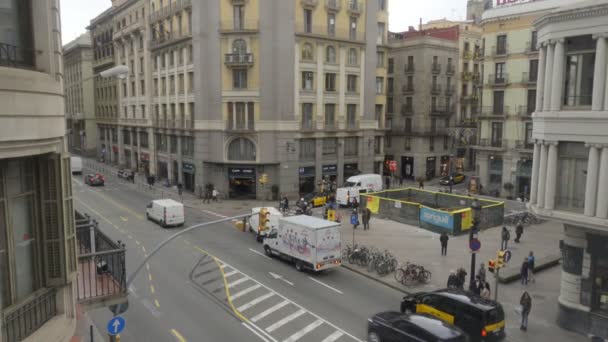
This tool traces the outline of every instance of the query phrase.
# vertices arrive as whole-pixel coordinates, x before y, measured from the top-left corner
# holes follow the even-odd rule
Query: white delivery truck
[[[251,215],[249,219],[248,226],[249,231],[255,233],[257,241],[261,242],[268,233],[272,227],[278,227],[279,223],[279,218],[284,216],[277,208],[271,207],[257,207],[251,209]],[[265,209],[267,213],[268,224],[264,227],[260,227],[259,223],[260,221],[260,210]]]
[[[71,169],[71,173],[74,174],[82,174],[83,170],[83,167],[82,158],[77,156],[71,156],[70,159]]]
[[[267,256],[278,255],[285,259],[295,263],[295,266],[298,271],[309,269],[316,272],[340,266],[341,264],[341,240],[340,225],[341,224],[306,215],[291,216],[279,218],[279,223],[278,227],[273,227],[263,241],[264,250]]]
[[[360,175],[352,176],[348,178],[343,187],[338,188],[336,194],[336,202],[342,206],[347,206],[351,204],[353,197],[357,199],[358,203],[360,203],[360,194],[365,193],[381,191],[383,186],[381,175],[375,174],[364,174]]]
[[[180,226],[185,223],[184,206],[183,204],[172,199],[161,199],[152,201],[147,205],[146,212],[146,218],[156,222],[163,228],[170,226]]]

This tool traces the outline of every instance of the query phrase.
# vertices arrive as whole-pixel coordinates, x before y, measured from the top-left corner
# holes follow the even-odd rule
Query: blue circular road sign
[[[480,247],[481,247],[481,243],[478,239],[474,238],[469,241],[469,247],[471,251],[475,252],[479,251]]]
[[[124,329],[126,325],[126,321],[123,317],[119,316],[115,316],[108,322],[107,326],[107,330],[110,335],[116,335],[121,333]]]

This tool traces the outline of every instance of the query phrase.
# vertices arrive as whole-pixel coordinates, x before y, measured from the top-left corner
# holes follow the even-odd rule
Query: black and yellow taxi
[[[324,206],[327,202],[329,200],[330,194],[325,192],[314,192],[308,194],[303,197],[305,201],[311,205],[313,207],[317,207]]]
[[[440,185],[444,185],[445,186],[450,185],[450,178],[452,181],[452,185],[458,184],[462,183],[465,179],[466,177],[464,174],[460,173],[456,173],[451,176],[447,176],[440,179]]]
[[[495,301],[482,298],[472,293],[456,289],[445,289],[435,291],[412,294],[404,297],[401,303],[401,312],[406,313],[424,313],[429,314],[438,318],[445,322],[452,324],[466,332],[469,336],[471,341],[498,341],[505,338],[505,316],[501,304]]]
[[[450,324],[448,324],[428,314],[402,314],[394,311],[380,312],[368,319],[368,342],[390,342],[413,341],[420,342],[424,341],[445,342],[468,342],[467,334],[460,329]]]

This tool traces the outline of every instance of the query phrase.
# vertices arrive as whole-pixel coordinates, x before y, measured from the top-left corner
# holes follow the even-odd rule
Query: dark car
[[[401,312],[410,313],[426,313],[434,316],[448,323],[458,327],[467,333],[472,341],[495,341],[502,340],[505,336],[505,317],[503,309],[500,303],[492,300],[486,299],[466,291],[457,289],[444,289],[431,292],[425,292],[412,294],[404,297],[401,303]]]
[[[368,319],[368,342],[376,342],[427,341],[436,341],[463,342],[468,341],[468,337],[463,331],[436,318],[426,314],[403,314],[393,311],[387,311],[375,315]]]
[[[101,174],[97,173],[93,174],[87,174],[84,178],[84,183],[93,186],[104,186],[105,182],[105,178]]]
[[[460,173],[456,173],[451,176],[453,180],[453,181],[452,185],[461,183],[465,180],[466,176],[464,174]],[[441,178],[439,183],[442,185],[446,186],[450,185],[450,176],[446,176],[446,177]]]

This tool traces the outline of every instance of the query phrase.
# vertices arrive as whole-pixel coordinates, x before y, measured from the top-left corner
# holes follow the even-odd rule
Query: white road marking
[[[261,256],[266,258],[271,259],[271,258],[266,255],[265,254],[250,248],[249,249],[250,251]]]
[[[274,279],[278,279],[285,282],[290,285],[293,286],[295,284],[287,280],[282,276],[274,273],[273,272],[269,272],[269,273]]]
[[[261,285],[260,284],[256,284],[252,286],[237,293],[231,296],[232,301],[233,300],[238,298],[261,287]]]
[[[285,306],[291,303],[287,300],[283,300],[285,301],[281,302],[266,310],[250,319],[252,322],[256,322],[261,319],[267,316]]]
[[[298,340],[308,333],[315,329],[324,323],[322,320],[318,319],[316,321],[310,324],[299,331],[295,333],[288,338],[283,341],[284,342],[294,342]]]
[[[245,276],[241,278],[240,278],[233,282],[228,284],[227,288],[231,288],[237,285],[249,280],[249,278]]]
[[[237,272],[239,271],[233,270],[224,274],[225,278],[227,278],[240,272]]]
[[[74,182],[81,186],[85,186],[84,185],[81,181],[79,181],[75,178],[73,176],[72,181]]]
[[[270,333],[291,321],[302,315],[306,313],[306,310],[302,309],[299,310],[289,315],[274,323],[265,329],[266,331]]]
[[[336,330],[336,331],[323,340],[322,342],[333,342],[337,340],[344,335],[342,331]]]
[[[268,292],[268,293],[249,302],[244,304],[237,308],[237,311],[241,312],[246,310],[273,296],[274,296],[274,292]]]
[[[307,277],[317,283],[326,287],[338,293],[343,294],[343,292],[332,287],[331,286],[324,283],[318,280],[311,277]]]
[[[251,325],[246,322],[242,322],[243,327],[244,326],[258,337],[262,340],[266,342],[269,342],[272,341],[268,339],[255,329],[254,329],[253,325]],[[274,339],[271,340],[273,341],[278,342]]]

